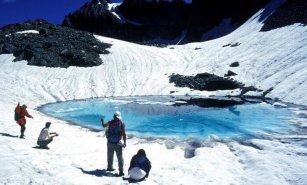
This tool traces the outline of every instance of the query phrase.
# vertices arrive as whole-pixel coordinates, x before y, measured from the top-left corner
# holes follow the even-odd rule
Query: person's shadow
[[[102,176],[111,177],[118,177],[118,174],[114,174],[108,171],[105,170],[107,169],[100,170],[102,169],[98,169],[89,171],[82,169],[84,168],[78,167],[76,168],[80,169],[84,174],[93,175],[94,175],[98,177],[104,177]],[[137,183],[142,181],[146,178],[139,180],[134,180],[129,178],[123,177],[122,178],[123,180],[127,180],[130,183]]]
[[[0,133],[0,135],[4,136],[9,137],[15,138],[19,136],[17,135],[13,135],[6,133]]]
[[[47,147],[35,146],[31,148],[37,149],[48,150],[51,148]]]
[[[88,171],[83,169],[84,168],[78,167],[76,168],[80,169],[84,174],[93,175],[94,175],[98,177],[104,177],[102,176],[111,177],[117,177],[117,175],[112,173],[108,171],[105,170],[107,169],[101,169],[103,170],[99,169],[93,170]]]
[[[128,177],[123,177],[123,180],[126,180],[130,183],[137,183],[145,180],[145,178],[139,180],[135,180]]]

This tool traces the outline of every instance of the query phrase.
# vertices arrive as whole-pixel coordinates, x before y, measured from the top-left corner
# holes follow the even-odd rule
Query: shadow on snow
[[[10,137],[17,138],[18,136],[17,135],[13,135],[6,133],[0,133],[0,135]]]
[[[111,177],[117,177],[117,174],[112,173],[108,171],[105,170],[107,169],[101,169],[91,170],[87,171],[89,170],[84,170],[83,168],[79,167],[76,168],[80,169],[84,174],[93,175],[94,175],[98,177],[104,177],[102,176]]]

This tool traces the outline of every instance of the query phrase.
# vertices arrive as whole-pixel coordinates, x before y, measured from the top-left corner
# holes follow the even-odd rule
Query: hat
[[[26,108],[28,107],[24,104],[20,107],[25,108]]]
[[[121,112],[117,111],[114,113],[114,117],[118,118],[118,119],[122,120]]]
[[[52,122],[46,122],[45,127],[50,127],[51,123]]]

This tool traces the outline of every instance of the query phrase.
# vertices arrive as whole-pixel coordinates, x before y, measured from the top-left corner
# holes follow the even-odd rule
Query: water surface
[[[111,120],[115,111],[120,111],[126,126],[127,133],[143,136],[158,137],[173,137],[186,138],[190,137],[203,138],[213,135],[221,137],[255,137],[261,134],[272,134],[277,133],[281,134],[289,132],[293,127],[288,121],[294,116],[288,109],[282,108],[277,108],[269,104],[264,103],[239,105],[222,108],[202,108],[194,105],[178,106],[174,106],[174,100],[167,97],[123,97],[119,98],[95,99],[76,101],[70,101],[51,104],[48,104],[40,108],[41,111],[49,115],[72,122],[80,125],[97,129],[102,129],[100,119],[103,115],[106,121]]]

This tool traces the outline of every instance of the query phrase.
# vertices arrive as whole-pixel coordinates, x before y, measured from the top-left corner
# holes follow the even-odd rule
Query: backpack
[[[121,121],[117,121],[113,120],[109,122],[109,126],[107,132],[106,130],[106,134],[108,141],[109,142],[115,144],[117,144],[121,139],[122,122]]]
[[[22,117],[21,112],[21,108],[17,107],[16,107],[14,113],[14,120],[17,121]]]

